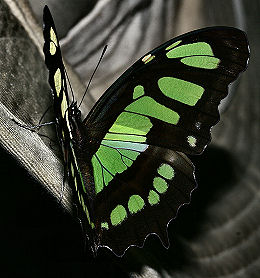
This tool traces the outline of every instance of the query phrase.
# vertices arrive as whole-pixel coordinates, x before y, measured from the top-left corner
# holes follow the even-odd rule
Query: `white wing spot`
[[[155,56],[150,54],[147,55],[142,58],[142,60],[145,64],[149,62],[155,58]]]
[[[191,147],[194,147],[192,148],[196,147],[197,139],[193,136],[187,136],[187,141]]]
[[[196,121],[195,126],[199,131],[201,127],[201,122],[197,122]]]
[[[63,119],[65,115],[66,110],[67,112],[68,106],[65,94],[63,91],[63,96],[61,104],[61,111]]]
[[[51,40],[49,47],[50,54],[53,55],[56,53],[56,46]]]
[[[50,39],[57,47],[58,43],[57,36],[56,35],[53,28],[51,26],[50,31]]]
[[[59,98],[59,96],[62,86],[61,83],[62,83],[61,72],[59,68],[58,68],[55,73],[54,76],[54,81],[56,93]]]

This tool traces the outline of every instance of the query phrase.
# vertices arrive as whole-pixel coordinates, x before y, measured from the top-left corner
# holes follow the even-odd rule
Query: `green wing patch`
[[[189,106],[194,106],[202,96],[204,92],[204,88],[200,86],[190,82],[172,77],[163,77],[158,80],[158,85],[162,93],[166,96],[172,99],[174,99],[184,104],[191,105]]]
[[[186,65],[199,68],[210,69],[214,69],[218,67],[220,60],[219,58],[215,57],[211,47],[208,43],[204,42],[200,42],[189,44],[181,45],[177,47],[174,47],[181,43],[181,41],[180,41],[176,44],[171,46],[170,49],[172,49],[165,54],[169,58],[181,58],[181,62],[185,64]],[[166,48],[167,51],[170,48]]]
[[[101,142],[100,146],[97,151],[93,156],[91,160],[93,168],[96,194],[103,190],[113,178],[116,174],[121,173],[131,166],[138,156],[147,149],[148,145],[144,143],[146,140],[146,135],[149,131],[152,125],[149,119],[141,115],[127,112],[122,112],[111,127]]]
[[[133,162],[138,156],[142,152],[146,150],[148,146],[147,144],[131,142],[129,141],[117,141],[103,139],[101,145],[98,150],[94,155],[91,160],[93,168],[95,183],[95,188],[96,194],[103,190],[105,185],[106,187],[116,174],[121,173],[131,166]]]

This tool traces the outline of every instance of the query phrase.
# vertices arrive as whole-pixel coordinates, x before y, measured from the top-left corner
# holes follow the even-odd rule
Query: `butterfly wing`
[[[86,188],[86,182],[83,178],[79,164],[78,158],[75,153],[74,144],[77,144],[81,139],[81,132],[78,131],[78,124],[81,124],[80,112],[75,103],[70,104],[68,93],[65,70],[63,63],[57,34],[53,19],[47,6],[45,6],[43,14],[44,30],[43,28],[44,42],[44,46],[43,50],[45,55],[45,62],[49,71],[49,83],[52,90],[54,101],[54,110],[56,119],[57,135],[60,141],[64,158],[64,168],[65,176],[73,193],[73,201],[77,206],[77,217],[83,222],[82,226],[88,238],[91,243],[91,247],[94,253],[97,248],[95,245],[96,244],[95,235],[93,232],[93,219],[91,207],[91,190],[87,191]]]
[[[44,51],[46,65],[49,71],[49,83],[51,87],[53,95],[54,101],[54,107],[55,115],[57,120],[57,124],[61,126],[67,126],[66,122],[64,121],[65,117],[64,116],[69,106],[69,100],[66,80],[65,71],[63,63],[57,34],[53,19],[49,10],[45,5],[43,15],[43,21],[44,25],[43,29],[44,43],[43,51]],[[58,138],[62,138],[61,134]]]
[[[229,27],[212,27],[191,32],[169,41],[147,54],[139,60],[120,77],[106,92],[100,99],[85,120],[86,125],[93,126],[105,125],[102,137],[106,134],[115,121],[123,121],[126,114],[144,115],[151,120],[152,126],[148,133],[146,142],[191,154],[197,154],[201,153],[210,140],[210,129],[219,119],[218,105],[228,92],[228,85],[238,77],[239,73],[246,69],[249,54],[247,38],[243,31]],[[159,135],[164,140],[158,140]]]
[[[228,85],[236,79],[240,72],[244,71],[247,65],[249,54],[247,39],[245,33],[235,28],[223,27],[214,27],[194,31],[176,38],[166,43],[147,54],[139,60],[120,77],[106,92],[101,98],[84,121],[85,126],[91,142],[88,149],[91,162],[85,155],[85,162],[92,177],[92,183],[95,187],[94,213],[96,220],[96,228],[99,235],[99,245],[107,246],[118,255],[122,255],[130,245],[141,246],[149,233],[156,233],[167,247],[168,243],[166,229],[169,221],[176,216],[179,207],[190,201],[190,195],[196,184],[193,174],[194,170],[193,165],[184,154],[200,154],[210,141],[210,129],[219,119],[218,105],[228,92]]]
[[[191,191],[195,188],[196,185],[193,173],[194,167],[188,158],[183,154],[166,149],[153,146],[148,146],[145,151],[139,153],[132,149],[119,149],[120,153],[129,153],[125,156],[121,156],[121,160],[117,159],[112,160],[106,156],[109,165],[120,165],[117,169],[125,167],[125,171],[120,172],[110,167],[101,160],[98,166],[94,164],[94,171],[95,175],[99,175],[98,170],[100,166],[102,173],[102,180],[100,184],[103,188],[97,195],[95,201],[95,213],[97,220],[101,227],[100,245],[109,247],[116,255],[122,255],[130,245],[142,246],[147,235],[154,233],[158,235],[165,247],[169,245],[167,233],[167,225],[170,220],[175,217],[178,210],[183,204],[189,203]],[[130,159],[137,155],[136,161]],[[94,183],[98,185],[97,178]],[[104,159],[100,155],[99,159]],[[111,180],[109,183],[110,177],[111,173]]]

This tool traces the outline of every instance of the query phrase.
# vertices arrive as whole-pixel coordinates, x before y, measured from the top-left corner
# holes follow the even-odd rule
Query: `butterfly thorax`
[[[72,103],[68,109],[69,125],[70,138],[71,138],[69,145],[72,154],[72,158],[75,162],[77,169],[76,169],[81,175],[83,182],[82,186],[84,191],[87,195],[89,199],[93,199],[95,194],[92,183],[94,178],[88,173],[91,173],[91,170],[87,162],[86,157],[91,156],[95,151],[95,147],[91,142],[90,137],[86,128],[83,124],[81,118],[81,113],[78,108],[76,103]]]

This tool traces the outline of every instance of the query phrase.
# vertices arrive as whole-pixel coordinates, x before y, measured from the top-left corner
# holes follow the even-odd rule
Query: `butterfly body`
[[[244,32],[234,28],[224,27],[206,28],[183,35],[169,41],[145,55],[132,66],[107,90],[83,121],[77,103],[69,101],[65,72],[55,27],[49,9],[44,7],[44,51],[46,64],[49,70],[49,82],[53,92],[58,136],[63,149],[65,173],[73,193],[73,200],[78,209],[77,214],[87,235],[91,249],[95,255],[98,248],[104,246],[109,248],[117,255],[121,256],[130,245],[142,246],[147,236],[152,233],[157,234],[165,247],[169,246],[167,228],[169,221],[175,217],[180,207],[190,201],[191,193],[196,186],[193,165],[186,155],[201,153],[210,141],[210,129],[219,119],[218,105],[228,92],[228,86],[246,68],[249,54],[247,40]]]

